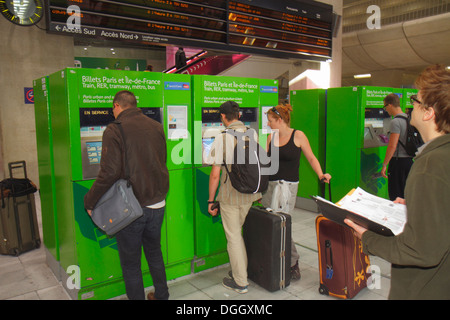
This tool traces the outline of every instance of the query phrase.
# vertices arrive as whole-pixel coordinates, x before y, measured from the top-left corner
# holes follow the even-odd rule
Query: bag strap
[[[402,115],[398,115],[394,117],[394,119],[399,118],[403,119],[407,122],[406,131],[406,139],[408,139],[408,127],[410,124],[408,118],[407,118]],[[406,152],[406,148],[405,144],[406,144],[406,140],[404,145],[399,136],[399,141],[405,152]],[[397,156],[398,158],[399,149],[398,147],[397,152]]]
[[[122,126],[120,121],[116,120],[115,119],[114,123],[117,124],[121,133],[121,137],[123,142],[124,150],[123,157],[125,170],[125,174],[127,182],[127,186],[129,187],[131,183],[130,182],[130,177],[129,168],[127,164],[127,158],[125,134]]]
[[[225,161],[226,155],[226,134],[230,134],[234,136],[236,144],[237,144],[237,138],[234,134],[236,131],[232,129],[227,129],[222,132],[223,134],[223,166],[225,167],[227,174],[227,175],[224,181],[224,185],[226,183],[230,174],[230,172],[228,169],[228,167]],[[228,132],[230,131],[233,131],[233,133]]]
[[[0,184],[1,187],[0,189],[1,201],[2,203],[1,208],[5,208],[4,193],[5,187],[4,189],[4,185],[1,181]]]
[[[244,132],[240,132],[234,129],[230,129],[230,128],[224,130],[222,133],[224,133],[223,138],[224,144],[224,151],[226,145],[225,140],[226,134],[228,134],[232,135],[235,139],[235,143],[234,148],[238,144],[240,139],[242,139],[242,137],[247,136],[252,139],[254,137],[250,137],[251,131],[249,134],[248,131],[251,130],[255,131],[254,129],[250,128],[247,126],[245,126],[245,130]],[[225,167],[227,174],[226,180],[224,182],[225,184],[230,174],[230,172],[225,161],[225,157],[224,156],[223,162],[223,166]]]

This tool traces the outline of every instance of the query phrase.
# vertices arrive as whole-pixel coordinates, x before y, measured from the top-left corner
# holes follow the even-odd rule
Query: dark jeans
[[[145,296],[141,265],[141,253],[143,248],[152,278],[155,289],[155,299],[168,300],[169,294],[167,285],[165,268],[161,248],[161,229],[164,217],[165,207],[158,209],[152,209],[143,207],[143,216],[116,234],[119,254],[127,295],[130,300],[145,300]]]
[[[405,199],[404,198],[404,190],[406,185],[406,181],[413,162],[412,158],[393,158],[389,162],[388,174],[389,172],[388,181],[388,187],[389,197],[392,202],[398,197]]]

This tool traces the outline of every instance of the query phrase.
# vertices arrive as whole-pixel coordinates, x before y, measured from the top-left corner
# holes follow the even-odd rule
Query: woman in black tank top
[[[267,149],[269,154],[275,154],[273,148],[278,148],[279,154],[279,172],[271,177],[270,181],[281,180],[295,182],[299,181],[299,162],[302,150],[308,161],[320,180],[324,179],[328,184],[331,177],[329,174],[323,174],[321,166],[311,149],[308,139],[305,134],[301,131],[290,128],[290,113],[293,107],[289,105],[280,105],[269,110],[267,114],[268,120],[268,124],[275,133],[268,138]]]
[[[292,182],[299,182],[299,164],[301,153],[302,148],[295,145],[294,138],[296,130],[294,129],[291,134],[290,138],[286,144],[281,146],[276,146],[274,142],[276,138],[276,132],[272,137],[271,142],[268,146],[268,155],[271,156],[272,152],[278,155],[280,163],[279,168],[277,173],[269,177],[270,181],[282,180]]]
[[[273,164],[278,158],[279,164],[277,173],[269,177],[269,186],[267,192],[263,194],[262,204],[267,207],[290,214],[294,208],[298,190],[299,174],[299,163],[302,151],[313,169],[321,180],[329,183],[331,176],[323,173],[319,162],[313,153],[306,135],[301,131],[290,128],[290,113],[293,108],[289,105],[280,105],[271,109],[267,112],[268,124],[274,132],[268,139],[267,144],[267,150]],[[292,240],[291,251],[291,279],[300,279],[300,273],[298,262],[299,256]]]

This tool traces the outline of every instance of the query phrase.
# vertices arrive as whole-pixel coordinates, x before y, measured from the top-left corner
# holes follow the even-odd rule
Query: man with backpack
[[[223,280],[223,286],[239,293],[248,293],[247,266],[247,256],[245,244],[242,235],[242,228],[252,203],[262,197],[261,192],[257,189],[251,193],[244,193],[237,190],[233,185],[230,176],[235,155],[235,146],[239,143],[237,137],[243,137],[239,133],[247,132],[248,128],[239,120],[239,105],[233,101],[227,101],[220,106],[219,110],[222,121],[226,128],[226,131],[217,136],[212,146],[209,161],[212,166],[210,177],[209,186],[208,211],[211,215],[216,216],[219,209],[213,209],[215,196],[220,183],[220,187],[216,199],[220,204],[220,212],[227,241],[227,249],[230,261],[231,269],[230,278],[226,277]],[[256,131],[248,131],[254,136],[249,136],[254,143],[258,140]],[[238,134],[236,135],[232,134],[235,130]]]
[[[384,99],[384,109],[395,118],[391,121],[390,128],[389,142],[386,153],[381,173],[384,178],[388,178],[388,187],[389,197],[391,201],[394,201],[397,197],[404,198],[404,190],[409,172],[413,163],[412,156],[408,154],[405,148],[409,122],[408,117],[401,109],[398,95],[394,94],[389,94]],[[386,170],[388,173],[386,176]]]

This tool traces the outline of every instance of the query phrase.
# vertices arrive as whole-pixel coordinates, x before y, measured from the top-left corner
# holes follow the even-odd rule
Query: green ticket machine
[[[401,101],[401,106],[404,113],[409,114],[412,112],[413,106],[411,103],[410,99],[412,95],[416,95],[418,94],[418,90],[416,89],[408,88],[404,88],[403,91],[403,93]]]
[[[170,174],[170,189],[166,201],[166,210],[161,242],[168,280],[191,273],[191,262],[194,256],[193,170],[190,133],[192,129],[191,108],[191,78],[187,75],[173,75],[147,72],[68,68],[34,81],[37,94],[36,109],[36,125],[41,193],[44,243],[48,252],[46,258],[59,267],[58,277],[73,299],[108,299],[125,293],[116,240],[100,231],[93,223],[84,208],[84,196],[94,182],[99,170],[102,146],[102,134],[108,124],[114,120],[112,113],[112,102],[115,94],[121,90],[130,90],[136,95],[139,107],[144,114],[163,124],[167,139],[168,166]],[[145,287],[153,283],[143,254],[142,263]]]
[[[326,122],[326,89],[311,89],[309,90],[298,90],[290,92],[290,102],[293,109],[291,116],[291,127],[295,129],[303,131],[307,137],[313,152],[321,165],[322,169],[325,170],[325,144]],[[299,184],[297,198],[297,207],[308,210],[317,212],[318,209],[316,204],[310,197],[310,195],[321,195],[324,191],[328,193],[328,187],[324,190],[316,174],[310,165],[303,152],[300,159],[299,172]]]
[[[53,153],[53,134],[52,134],[50,105],[48,87],[49,78],[46,76],[34,81],[33,86],[34,86],[35,114],[38,164],[42,219],[43,239],[47,263],[59,281],[60,279],[60,273],[59,262],[60,258],[59,251],[58,226],[56,211],[55,183]]]
[[[268,123],[263,110],[271,108],[278,103],[278,84],[276,80],[263,80],[251,78],[223,77],[215,76],[200,75],[192,77],[193,87],[193,101],[194,137],[193,145],[194,159],[194,191],[195,233],[195,258],[193,266],[194,272],[196,272],[220,265],[228,262],[227,243],[222,224],[221,217],[211,217],[207,209],[209,177],[211,166],[206,163],[206,157],[209,153],[212,144],[217,135],[225,129],[221,121],[219,110],[220,105],[226,101],[233,100],[239,104],[241,111],[240,120],[247,126],[259,132],[262,122]],[[265,140],[261,144],[265,146]]]
[[[387,180],[380,175],[388,143],[389,129],[391,118],[384,109],[383,98],[390,93],[398,94],[402,98],[403,89],[398,89],[379,87],[346,87],[344,88],[332,88],[327,90],[326,135],[326,171],[332,175],[332,190],[333,200],[338,201],[353,188],[359,186],[368,192],[384,198],[388,198]]]

